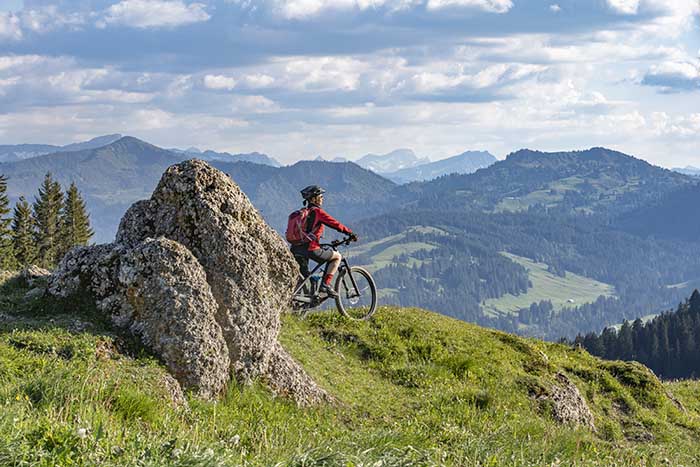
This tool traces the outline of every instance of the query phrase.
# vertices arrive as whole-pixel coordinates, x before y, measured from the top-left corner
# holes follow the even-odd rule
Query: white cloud
[[[494,13],[507,13],[513,6],[512,0],[428,0],[426,7],[429,10],[434,10],[449,7],[460,7],[475,8]]]
[[[246,86],[255,89],[266,88],[270,86],[275,82],[275,78],[271,76],[266,74],[258,74],[245,75],[242,79]]]
[[[686,62],[666,62],[655,65],[645,74],[641,82],[641,84],[660,87],[664,92],[681,91],[700,91],[700,62]]]
[[[226,76],[220,75],[205,75],[203,82],[205,87],[210,89],[217,90],[231,90],[235,88],[237,84],[237,82],[234,78]]]
[[[251,96],[234,96],[232,100],[232,110],[237,113],[265,113],[280,110],[280,107],[273,101],[265,96],[257,95]]]
[[[41,33],[65,27],[78,27],[86,23],[87,19],[87,15],[80,12],[69,13],[61,11],[54,5],[49,5],[31,9],[25,9],[20,13],[22,26],[26,29],[37,33]]]
[[[22,31],[20,25],[20,20],[18,16],[10,12],[6,13],[0,12],[0,41],[4,39],[13,40],[18,40],[22,38]]]
[[[391,12],[401,11],[420,4],[425,0],[277,0],[275,10],[283,16],[289,19],[304,19],[316,16],[330,10],[342,11],[353,10],[363,11],[384,8]]]
[[[620,14],[631,15],[637,14],[640,4],[640,0],[607,0],[609,7],[614,11]]]
[[[561,5],[555,4],[551,4],[549,7],[550,11],[557,13],[561,11],[562,10],[560,6]]]
[[[17,68],[36,65],[45,62],[47,59],[44,57],[37,55],[9,55],[5,56],[0,56],[0,72],[12,70]]]
[[[432,11],[450,7],[473,8],[488,12],[499,13],[505,13],[511,9],[513,5],[512,0],[278,0],[276,10],[285,17],[291,19],[304,19],[316,16],[328,11],[344,11],[353,10],[364,11],[374,9],[384,9],[392,13],[409,9],[413,7],[424,5],[427,10]]]
[[[356,89],[359,85],[361,73],[370,67],[368,63],[350,57],[321,57],[317,58],[297,58],[289,60],[285,63],[284,71],[286,80],[289,86],[295,89],[311,91],[324,91],[341,90],[350,91]]]
[[[205,10],[205,5],[201,3],[186,4],[181,0],[124,0],[107,8],[105,18],[99,22],[97,26],[104,26],[108,24],[118,24],[138,28],[163,27],[172,27],[210,20],[210,16]]]

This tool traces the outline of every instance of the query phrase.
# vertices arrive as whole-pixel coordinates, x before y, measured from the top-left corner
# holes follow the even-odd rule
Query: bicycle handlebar
[[[344,239],[340,240],[335,240],[328,244],[322,244],[322,246],[327,245],[336,248],[342,245],[348,245],[353,241],[351,237],[345,237]]]

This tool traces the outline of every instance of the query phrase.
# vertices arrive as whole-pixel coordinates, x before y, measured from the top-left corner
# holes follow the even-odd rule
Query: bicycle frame
[[[321,298],[316,295],[311,295],[301,294],[300,292],[304,286],[310,279],[320,268],[325,266],[325,270],[327,272],[328,262],[323,263],[318,263],[309,274],[305,277],[300,274],[299,275],[303,278],[295,289],[293,293],[294,300],[300,302],[310,304],[319,305],[329,298],[328,296]],[[342,256],[341,263],[336,274],[340,274],[345,270],[350,271],[350,266],[345,256]],[[352,276],[352,274],[348,274],[355,293],[359,295],[359,291],[355,280]],[[335,252],[338,248],[330,244],[324,244],[320,246],[330,246]]]

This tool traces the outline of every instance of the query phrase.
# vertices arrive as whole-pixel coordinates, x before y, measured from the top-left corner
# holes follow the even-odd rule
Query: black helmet
[[[317,185],[310,185],[301,190],[301,194],[304,200],[308,200],[312,198],[321,194],[325,193],[324,189]]]

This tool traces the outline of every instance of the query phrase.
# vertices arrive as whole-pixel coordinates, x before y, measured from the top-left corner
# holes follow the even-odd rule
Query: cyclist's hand
[[[350,233],[348,237],[349,237],[350,240],[354,242],[358,241],[358,237],[357,234],[353,233]]]

